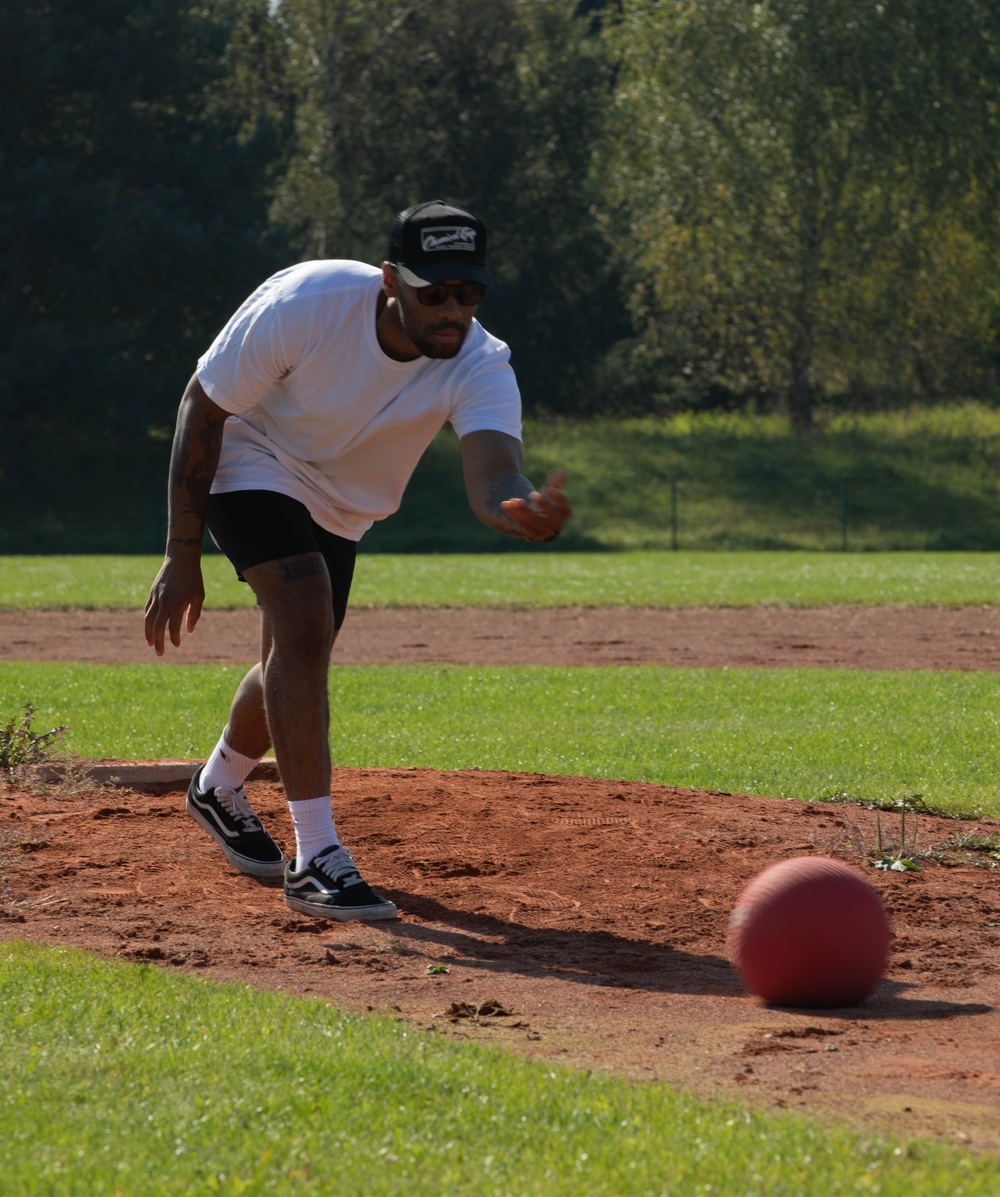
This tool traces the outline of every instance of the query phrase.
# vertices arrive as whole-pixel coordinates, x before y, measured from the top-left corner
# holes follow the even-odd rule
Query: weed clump
[[[68,732],[68,727],[57,727],[45,732],[34,732],[31,727],[37,710],[29,699],[25,705],[22,713],[12,718],[0,728],[0,775],[5,773],[9,779],[18,769],[28,765],[36,764],[50,758],[57,740]]]

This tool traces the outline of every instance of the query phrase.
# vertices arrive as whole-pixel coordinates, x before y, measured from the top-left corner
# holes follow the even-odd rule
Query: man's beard
[[[412,328],[408,312],[400,306],[400,322],[403,330],[423,356],[434,359],[449,359],[455,357],[460,351],[469,330],[468,326],[460,325],[447,321],[440,321],[422,328],[419,332]],[[430,337],[438,331],[453,331],[459,334],[457,341],[453,344],[445,345],[431,341]]]
[[[422,338],[414,340],[414,344],[423,356],[434,359],[449,359],[455,357],[461,349],[465,339],[464,332],[456,343],[448,345],[443,345],[431,342]]]

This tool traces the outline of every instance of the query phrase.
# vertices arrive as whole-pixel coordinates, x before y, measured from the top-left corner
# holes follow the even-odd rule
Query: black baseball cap
[[[478,282],[490,288],[494,285],[493,277],[486,267],[487,231],[482,221],[471,213],[440,200],[432,200],[406,209],[396,216],[389,233],[387,256],[408,286],[420,287],[450,279],[459,279]]]

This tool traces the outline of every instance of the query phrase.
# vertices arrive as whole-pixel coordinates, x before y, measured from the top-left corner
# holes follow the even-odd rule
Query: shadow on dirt
[[[506,974],[514,972],[533,977],[557,976],[565,980],[658,992],[693,993],[736,996],[744,992],[728,960],[716,955],[700,955],[639,939],[632,939],[606,931],[530,927],[490,915],[452,908],[427,897],[399,891],[386,891],[399,906],[428,923],[384,923],[381,928],[393,936],[462,955],[463,966]]]

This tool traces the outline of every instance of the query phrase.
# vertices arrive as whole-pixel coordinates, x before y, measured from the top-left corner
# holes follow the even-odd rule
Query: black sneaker
[[[242,872],[261,877],[281,876],[286,863],[281,849],[263,828],[250,806],[244,787],[234,790],[217,786],[211,793],[203,792],[198,785],[202,770],[198,769],[187,790],[186,809],[193,819],[215,839],[231,864]]]
[[[334,844],[315,856],[304,870],[296,872],[291,863],[285,871],[284,894],[286,904],[295,911],[315,917],[343,921],[358,920],[369,921],[396,918],[397,906],[367,885],[360,876],[350,850]]]

